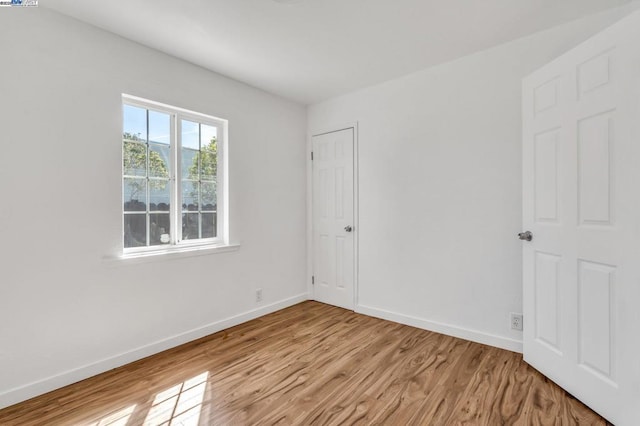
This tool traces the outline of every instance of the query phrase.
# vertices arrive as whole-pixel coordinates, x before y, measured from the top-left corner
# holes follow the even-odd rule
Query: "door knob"
[[[532,241],[533,237],[533,235],[530,231],[526,231],[518,234],[518,238],[521,240],[528,241]]]
[[[352,232],[352,228],[353,230],[352,226],[348,226],[350,225],[347,226],[343,229],[347,232]]]

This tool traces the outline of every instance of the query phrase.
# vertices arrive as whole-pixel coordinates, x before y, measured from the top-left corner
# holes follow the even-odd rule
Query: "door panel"
[[[640,133],[640,13],[635,13],[526,78],[523,85],[523,226],[534,234],[532,242],[523,242],[524,324],[524,359],[616,425],[640,425],[640,283]]]
[[[354,136],[352,128],[313,137],[313,237],[314,298],[319,301],[353,310],[354,302],[354,231],[353,227],[354,215]],[[350,225],[351,231],[346,230]]]
[[[536,339],[548,345],[555,351],[561,354],[559,347],[559,310],[560,306],[559,299],[559,265],[561,261],[561,257],[557,255],[541,252],[537,252],[535,259],[535,310],[536,328],[535,333]]]
[[[558,143],[559,132],[557,128],[553,130],[536,135],[535,140],[535,156],[534,160],[535,164],[535,213],[536,221],[557,222],[558,218]]]
[[[580,260],[578,276],[579,284],[578,292],[579,296],[578,315],[579,345],[578,362],[591,370],[595,373],[603,376],[615,382],[613,375],[613,364],[615,326],[612,317],[612,309],[616,305],[613,296],[615,267],[586,261]]]
[[[613,112],[607,112],[581,120],[578,124],[578,172],[579,210],[580,224],[612,225],[612,218],[611,209],[613,202],[611,198],[613,193],[610,162],[610,153],[612,145]]]

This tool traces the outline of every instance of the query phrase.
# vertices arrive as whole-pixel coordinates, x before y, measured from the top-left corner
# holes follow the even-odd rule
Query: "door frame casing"
[[[307,137],[307,195],[306,199],[307,213],[307,285],[308,299],[315,300],[314,286],[312,283],[312,276],[314,275],[313,264],[314,249],[313,238],[313,163],[311,159],[311,154],[313,150],[313,139],[314,137],[349,129],[353,129],[353,181],[354,185],[353,196],[353,226],[354,250],[353,305],[352,309],[355,310],[358,305],[359,285],[359,176],[358,167],[359,161],[358,138],[358,121],[353,121],[339,125],[325,126],[309,131]]]

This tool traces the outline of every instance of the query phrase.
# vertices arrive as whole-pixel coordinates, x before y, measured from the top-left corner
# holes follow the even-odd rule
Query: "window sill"
[[[224,245],[206,245],[186,247],[179,247],[161,250],[157,250],[145,252],[128,253],[113,257],[106,257],[102,259],[107,263],[115,266],[126,265],[131,265],[143,263],[159,262],[190,257],[201,256],[238,251],[240,248],[240,244],[228,244]]]

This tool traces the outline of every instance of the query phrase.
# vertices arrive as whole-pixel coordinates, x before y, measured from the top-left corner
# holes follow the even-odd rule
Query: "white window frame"
[[[169,212],[171,224],[170,243],[162,245],[124,248],[124,205],[121,206],[122,236],[121,242],[124,256],[132,256],[148,254],[158,254],[229,246],[228,201],[228,187],[227,180],[228,160],[227,156],[228,146],[228,120],[219,118],[126,94],[122,94],[122,106],[127,105],[170,115],[170,129],[171,133],[170,152],[170,208]],[[187,240],[182,239],[182,203],[181,185],[182,181],[181,158],[182,135],[181,128],[182,119],[217,128],[216,222],[216,237]],[[124,169],[120,175],[122,183],[124,178]],[[125,123],[121,123],[121,135]],[[121,150],[125,146],[121,140]],[[124,201],[124,192],[120,199]],[[124,150],[121,156],[121,164]],[[124,191],[124,185],[120,189]]]

